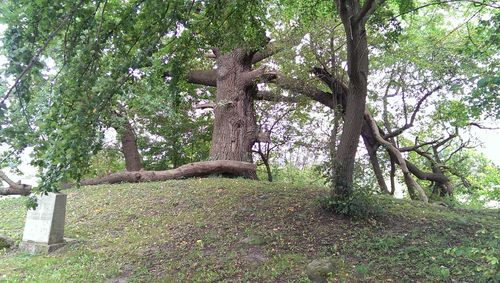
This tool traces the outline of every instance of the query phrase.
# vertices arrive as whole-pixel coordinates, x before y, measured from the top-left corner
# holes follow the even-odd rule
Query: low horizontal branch
[[[103,177],[92,179],[83,180],[80,185],[94,185],[105,184],[128,183],[133,183],[155,181],[163,181],[173,179],[179,179],[195,177],[204,177],[217,174],[226,174],[231,176],[248,178],[252,179],[256,179],[256,165],[251,163],[231,160],[220,160],[216,161],[209,161],[190,163],[171,170],[161,171],[139,171],[114,173]]]
[[[194,109],[212,109],[216,107],[216,104],[212,102],[207,102],[209,103],[201,103],[194,106]]]
[[[15,187],[0,187],[0,195],[19,195],[26,196],[30,194],[31,192],[31,188],[33,188],[29,185],[22,184]]]

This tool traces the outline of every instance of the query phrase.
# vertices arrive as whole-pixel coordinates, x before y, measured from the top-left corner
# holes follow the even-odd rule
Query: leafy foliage
[[[319,201],[320,205],[325,209],[340,215],[351,217],[355,219],[368,219],[380,217],[382,214],[382,210],[370,190],[364,189],[356,189],[346,197],[328,196],[320,198]]]
[[[214,88],[194,86],[186,83],[187,71],[194,69],[216,68],[214,61],[204,58],[211,49],[227,52],[235,48],[258,50],[271,40],[284,51],[272,57],[270,66],[291,77],[307,79],[311,86],[327,91],[326,86],[318,80],[310,80],[312,67],[322,66],[347,84],[345,42],[335,3],[321,0],[295,1],[281,0],[239,1],[132,1],[104,0],[89,2],[41,1],[3,1],[2,6],[2,19],[8,26],[4,36],[4,50],[9,62],[5,74],[12,79],[17,77],[31,64],[8,100],[0,106],[0,142],[9,144],[10,158],[3,163],[13,163],[25,148],[34,147],[34,164],[41,169],[42,183],[39,189],[43,191],[57,190],[58,183],[69,179],[78,180],[105,170],[95,168],[93,156],[103,149],[103,134],[110,128],[118,128],[125,118],[133,124],[146,169],[165,169],[207,158],[211,133],[212,115],[190,109],[198,102],[213,99]],[[437,138],[457,127],[461,136],[470,124],[486,117],[498,119],[498,11],[479,3],[431,3],[420,1],[392,0],[378,7],[368,23],[367,31],[370,47],[370,72],[376,80],[371,80],[370,109],[381,109],[381,98],[385,92],[390,96],[387,122],[393,130],[406,124],[418,100],[430,89],[441,87],[423,106],[426,114],[418,116],[412,129],[399,138],[398,143],[409,145],[417,136],[420,141]],[[319,109],[306,101],[300,101],[291,115],[286,117],[280,142],[286,143],[272,156],[284,164],[286,151],[295,151],[308,156],[324,154],[330,129],[319,131],[314,115],[330,120],[329,110]],[[366,170],[368,164],[360,162],[355,173],[363,178],[358,182],[360,187],[370,187],[375,179]],[[424,169],[432,170],[431,165],[411,153],[409,158]],[[276,175],[283,174],[282,179],[296,180],[286,167]],[[382,156],[382,168],[387,170],[388,156]],[[315,174],[303,173],[306,180],[312,179]],[[462,23],[452,19],[466,19]],[[117,162],[112,170],[120,168]]]
[[[90,178],[101,177],[113,173],[124,170],[125,166],[122,154],[118,149],[114,148],[105,148],[99,151],[96,155],[92,156],[89,166],[84,176],[86,178]]]

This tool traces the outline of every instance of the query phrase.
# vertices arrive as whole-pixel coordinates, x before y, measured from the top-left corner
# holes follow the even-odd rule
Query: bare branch
[[[418,149],[422,147],[427,145],[431,145],[436,143],[442,139],[437,139],[432,141],[426,142],[419,144],[415,143],[415,145],[413,146],[406,147],[402,147],[398,148],[400,152],[404,152],[413,151]]]
[[[424,101],[431,95],[443,87],[440,85],[429,91],[418,101],[414,111],[413,112],[410,119],[410,122],[405,124],[404,126],[394,131],[387,134],[382,138],[387,139],[389,139],[396,136],[400,134],[404,131],[408,129],[413,126],[413,124],[416,118],[416,116],[420,109]]]
[[[399,14],[391,18],[391,20],[393,20],[404,15],[415,12],[424,8],[431,6],[439,5],[448,3],[459,2],[467,2],[482,6],[498,9],[500,8],[500,5],[495,5],[487,3],[486,1],[484,2],[473,0],[447,0],[445,1],[437,1],[425,4],[405,12]]]
[[[314,67],[312,71],[324,84],[328,86],[333,93],[340,94],[347,94],[348,92],[348,87],[340,79],[336,78],[327,71],[327,70],[323,68]]]
[[[270,130],[271,132],[277,124],[289,114],[295,109],[290,108],[288,109],[277,118],[275,120],[273,124],[271,125]]]
[[[198,104],[193,107],[195,109],[212,109],[216,107],[216,104],[212,102],[207,102],[209,103],[204,103]]]
[[[0,171],[0,179],[4,180],[9,186],[14,187],[18,186],[20,184],[18,184],[12,180],[1,170]]]
[[[444,139],[432,146],[435,150],[436,149],[443,145],[449,141],[455,138],[456,136],[457,138],[457,133],[455,133],[448,136],[448,137]]]
[[[409,161],[405,159],[406,164],[411,173],[421,180],[426,180],[436,182],[443,183],[449,182],[449,179],[443,174],[438,174],[425,172],[421,170],[415,165]]]
[[[490,127],[484,126],[476,122],[472,122],[467,125],[468,126],[474,126],[480,129],[495,130],[496,130],[500,129],[500,127]]]
[[[413,151],[425,158],[432,164],[436,164],[436,162],[432,156],[427,152],[423,151],[419,149],[417,149],[413,150]]]
[[[463,142],[453,151],[449,154],[445,161],[445,163],[449,161],[453,156],[462,150],[466,148],[471,148],[469,147],[470,141],[471,140],[467,140],[469,141]]]
[[[252,83],[261,78],[264,74],[267,76],[272,76],[275,74],[272,72],[267,72],[266,74],[266,67],[267,66],[263,65],[258,68],[250,71],[245,72],[241,74],[241,78],[244,84],[248,85]]]
[[[322,91],[317,88],[310,85],[301,80],[284,76],[279,73],[273,81],[277,85],[282,88],[290,91],[297,94],[303,95],[324,105],[330,108],[334,109],[336,106],[331,93],[329,93]]]
[[[258,63],[259,62],[276,54],[280,52],[284,49],[283,47],[279,47],[274,44],[270,43],[272,44],[269,44],[262,50],[255,53],[252,58],[252,64]]]
[[[12,180],[1,170],[0,171],[0,180],[4,180],[9,186],[10,187],[4,188],[0,187],[0,195],[29,195],[31,190],[31,186],[29,185],[22,184],[21,182],[17,182],[17,183]]]

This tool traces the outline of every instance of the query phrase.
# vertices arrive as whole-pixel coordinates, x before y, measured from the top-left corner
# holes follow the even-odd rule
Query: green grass
[[[0,252],[0,282],[102,282],[108,279],[125,279],[131,282],[236,282],[308,282],[304,271],[307,264],[314,259],[331,256],[336,264],[336,270],[330,279],[334,282],[372,281],[415,282],[443,281],[448,282],[486,282],[499,275],[499,249],[500,223],[498,210],[482,210],[452,209],[377,196],[377,201],[384,211],[382,218],[363,221],[354,221],[324,212],[319,207],[316,198],[327,191],[323,188],[301,187],[280,183],[273,183],[236,179],[209,178],[156,183],[108,185],[68,190],[68,202],[65,236],[77,240],[49,256],[31,256],[18,251]],[[24,199],[0,200],[0,233],[20,242],[25,214]],[[252,236],[252,241],[241,241]]]

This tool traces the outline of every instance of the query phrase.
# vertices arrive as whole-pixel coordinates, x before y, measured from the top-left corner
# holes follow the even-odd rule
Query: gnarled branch
[[[386,147],[388,151],[389,151],[396,157],[396,161],[400,166],[403,173],[405,183],[410,191],[415,190],[417,191],[420,199],[425,202],[428,202],[428,198],[424,190],[420,186],[412,177],[408,168],[405,160],[401,154],[394,145],[389,142],[382,137],[379,132],[378,127],[375,122],[367,108],[364,114],[365,120],[368,124],[371,129],[372,133],[377,141],[378,142]]]
[[[376,7],[384,2],[384,0],[378,0],[380,1],[374,0],[366,0],[360,12],[357,16],[355,20],[355,21],[364,25],[373,12],[375,11]]]
[[[204,177],[216,174],[225,174],[233,176],[239,176],[252,179],[256,179],[256,165],[251,163],[231,160],[219,160],[215,161],[207,161],[190,163],[171,170],[161,171],[146,171],[124,172],[114,173],[100,178],[83,180],[80,185],[91,185],[124,183],[132,183],[154,181],[161,181],[173,179],[178,179],[194,177]],[[72,185],[67,185],[64,187],[68,187]]]
[[[207,102],[209,103],[204,103],[198,104],[194,106],[194,109],[212,109],[216,107],[216,104],[212,102]]]
[[[409,123],[404,123],[406,124],[402,127],[394,131],[387,134],[382,138],[387,139],[389,139],[394,137],[400,134],[404,131],[408,129],[413,126],[413,124],[416,118],[416,116],[420,109],[424,101],[431,95],[443,87],[440,85],[429,91],[418,101],[414,111],[413,112]]]
[[[278,47],[274,44],[270,43],[272,44],[269,44],[262,50],[255,53],[252,58],[252,64],[258,63],[259,62],[276,54],[283,50],[283,48],[282,47]]]
[[[187,81],[190,83],[203,85],[216,87],[217,85],[217,75],[215,70],[193,70],[188,73],[187,77]]]
[[[22,184],[18,181],[17,183],[12,180],[1,170],[0,171],[0,179],[5,181],[9,186],[9,187],[4,188],[0,187],[0,195],[29,195],[31,191],[31,186],[29,185]]]
[[[335,109],[336,105],[334,105],[334,101],[331,93],[326,92],[322,91],[315,87],[309,85],[300,80],[288,77],[278,74],[273,82],[280,87],[289,91],[303,95],[304,95],[330,108]]]

